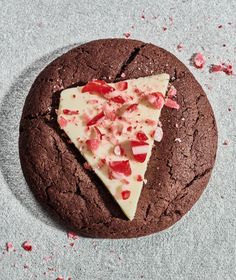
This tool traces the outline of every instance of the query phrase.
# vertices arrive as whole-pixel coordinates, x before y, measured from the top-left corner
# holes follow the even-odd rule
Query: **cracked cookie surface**
[[[213,112],[204,91],[187,68],[174,56],[165,50],[153,45],[134,40],[118,39],[105,39],[90,42],[75,48],[53,61],[39,75],[35,81],[26,99],[21,119],[20,130],[19,148],[22,167],[26,180],[35,194],[37,198],[49,205],[67,223],[81,234],[96,237],[121,238],[136,237],[150,234],[164,229],[170,226],[180,219],[194,204],[198,199],[208,183],[215,160],[217,145],[217,130]],[[147,183],[143,188],[134,221],[128,221],[120,209],[96,175],[83,167],[84,159],[59,128],[56,121],[56,111],[61,90],[76,85],[83,85],[88,81],[94,78],[101,79],[110,82],[164,73],[170,74],[172,84],[177,90],[177,101],[180,105],[180,111],[163,108],[161,118],[164,134],[163,140],[154,146],[146,174]]]

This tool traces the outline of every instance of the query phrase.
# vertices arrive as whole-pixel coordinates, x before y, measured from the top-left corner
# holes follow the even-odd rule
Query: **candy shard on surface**
[[[81,153],[87,162],[84,164],[84,168],[93,170],[104,184],[129,220],[134,219],[142,188],[145,182],[144,178],[154,141],[150,134],[154,135],[159,119],[161,108],[165,101],[165,96],[169,81],[169,74],[156,75],[107,84],[106,82],[99,80],[89,82],[83,87],[70,88],[62,91],[61,94],[58,112],[58,122],[60,126],[65,132],[71,141]],[[80,113],[78,114],[62,114],[65,109]],[[66,124],[61,126],[61,116]],[[151,94],[150,101],[145,97]],[[96,95],[96,103],[94,101]]]
[[[196,53],[193,58],[193,62],[196,68],[203,68],[205,64],[206,60],[202,53]]]
[[[30,242],[31,241],[26,241],[22,244],[22,248],[26,251],[32,251],[32,246]]]
[[[14,247],[12,242],[7,242],[6,245],[6,249],[7,251],[11,251],[14,250]]]

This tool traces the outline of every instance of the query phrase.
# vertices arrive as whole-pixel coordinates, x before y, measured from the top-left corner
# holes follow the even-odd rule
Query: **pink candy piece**
[[[75,232],[69,231],[67,234],[68,238],[75,240],[79,238],[79,237]]]
[[[166,106],[170,108],[177,109],[177,111],[180,107],[179,104],[175,101],[169,98],[168,97],[165,103],[165,107]]]
[[[14,247],[12,242],[7,242],[6,245],[6,249],[7,251],[11,251],[14,250]]]
[[[205,64],[206,60],[202,53],[198,53],[194,56],[193,61],[193,62],[196,68],[203,68],[204,64]]]
[[[58,120],[59,126],[60,124],[60,128],[62,128],[62,129],[66,127],[68,122],[64,117],[60,116]]]

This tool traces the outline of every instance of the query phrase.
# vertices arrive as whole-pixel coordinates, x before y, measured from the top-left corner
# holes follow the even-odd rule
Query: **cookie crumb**
[[[180,51],[184,48],[183,44],[181,43],[180,42],[177,46],[177,50]]]

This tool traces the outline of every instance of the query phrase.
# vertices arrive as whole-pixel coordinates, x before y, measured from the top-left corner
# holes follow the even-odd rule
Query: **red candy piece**
[[[74,110],[64,109],[63,112],[63,114],[68,115],[75,115],[79,114],[79,111],[78,110]]]
[[[194,62],[195,67],[199,68],[203,68],[204,65],[206,61],[205,57],[202,55],[204,54],[198,53],[194,56],[193,60],[193,64]]]
[[[146,124],[152,126],[156,125],[156,121],[150,119],[146,119],[145,122]]]
[[[166,106],[170,108],[177,109],[177,111],[180,107],[178,103],[177,105],[177,102],[169,98],[168,98],[165,103],[165,107]]]
[[[130,176],[132,172],[131,169],[129,160],[125,160],[121,161],[110,161],[109,163],[109,167],[110,167],[112,171],[123,174],[126,176]]]
[[[228,75],[232,75],[233,73],[233,69],[232,65],[224,65],[225,67],[223,71],[225,73]]]
[[[123,200],[127,200],[130,196],[131,192],[129,190],[125,190],[121,192],[121,195]]]
[[[142,182],[143,180],[142,176],[141,175],[137,175],[137,180],[138,182]]]
[[[101,80],[95,80],[88,82],[82,89],[81,91],[82,93],[87,92],[93,92],[101,94],[106,94],[111,92],[115,90],[114,88],[108,85],[105,81]]]
[[[90,139],[86,141],[86,143],[88,147],[88,148],[91,152],[95,152],[99,147],[100,143],[100,140],[94,139]]]
[[[102,134],[100,130],[95,126],[93,127],[96,133],[97,136],[101,141],[104,134]]]
[[[68,122],[64,117],[60,116],[58,120],[59,126],[60,124],[60,128],[62,128],[62,129],[66,127]]]
[[[158,92],[154,93],[152,93],[147,96],[147,99],[148,101],[153,107],[157,109],[161,109],[164,105],[164,97],[162,93]]]
[[[122,91],[126,90],[128,87],[128,83],[124,81],[122,81],[117,83],[116,82],[115,86],[117,90]]]
[[[96,124],[99,120],[105,116],[103,111],[101,112],[93,118],[87,123],[87,126],[90,126]]]
[[[177,92],[176,88],[173,86],[171,86],[167,94],[168,97],[172,97],[176,96]]]
[[[223,66],[221,65],[212,65],[210,69],[210,72],[218,72],[223,71]]]
[[[130,141],[132,152],[135,159],[137,161],[142,163],[143,162],[146,160],[148,148],[149,144],[145,142],[141,141],[137,141],[131,140],[133,141]]]
[[[97,166],[98,169],[102,168],[105,164],[106,163],[106,159],[100,159]]]
[[[74,240],[78,239],[80,237],[74,232],[71,231],[67,233],[68,238],[70,238]]]
[[[110,99],[112,101],[116,103],[123,104],[125,103],[125,101],[122,96],[119,95],[119,96],[114,97]]]
[[[144,132],[140,131],[136,134],[137,139],[141,141],[145,141],[149,139],[148,138]]]
[[[32,251],[32,246],[29,241],[26,241],[22,244],[22,248],[27,251]]]
[[[219,72],[221,71],[228,75],[233,75],[233,69],[232,65],[223,63],[224,64],[218,65],[212,65],[210,69],[210,72]]]
[[[131,104],[131,105],[127,107],[126,111],[131,112],[135,111],[136,109],[137,111],[138,104]]]

